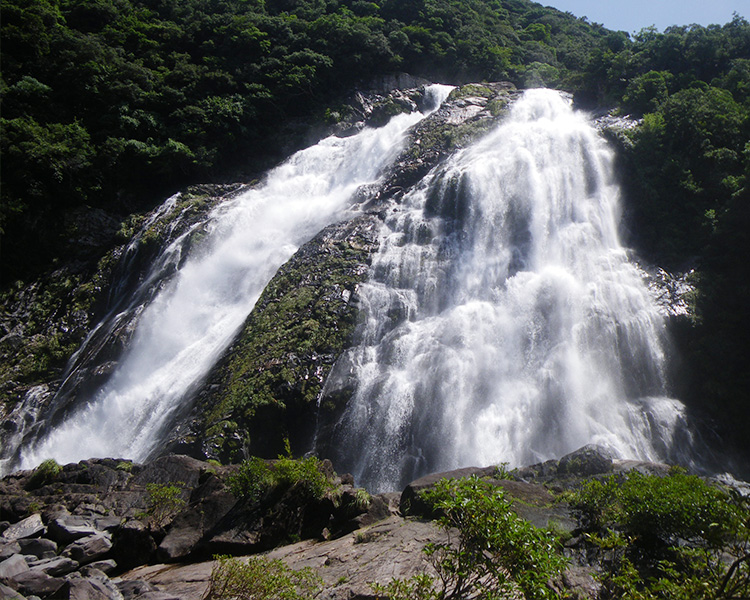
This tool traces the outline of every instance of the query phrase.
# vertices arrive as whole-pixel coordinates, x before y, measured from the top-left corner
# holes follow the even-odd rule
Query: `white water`
[[[478,143],[459,154],[405,197],[402,208],[387,219],[370,281],[359,290],[365,317],[361,344],[341,360],[337,368],[353,372],[360,386],[338,426],[332,445],[336,467],[351,470],[359,484],[375,490],[394,489],[418,475],[465,466],[508,462],[512,467],[558,457],[591,442],[606,446],[624,458],[659,459],[675,452],[676,435],[686,430],[680,403],[665,396],[665,324],[641,277],[617,239],[619,190],[613,179],[612,152],[582,116],[573,112],[568,101],[551,90],[532,90],[516,103],[504,124]]]
[[[165,426],[232,340],[273,274],[300,246],[327,225],[346,216],[357,187],[376,180],[384,167],[397,156],[406,130],[425,115],[418,113],[395,116],[386,127],[365,130],[346,139],[331,137],[299,153],[270,173],[264,184],[219,207],[211,216],[209,236],[166,288],[149,304],[140,318],[130,348],[108,383],[87,403],[39,441],[22,451],[22,468],[29,468],[50,457],[62,462],[75,461],[95,456],[114,456],[143,460],[158,442]],[[429,90],[440,103],[450,90],[447,86],[434,86]]]

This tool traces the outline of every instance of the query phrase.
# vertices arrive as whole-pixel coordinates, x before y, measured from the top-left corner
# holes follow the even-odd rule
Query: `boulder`
[[[44,533],[45,527],[40,514],[36,513],[10,526],[3,532],[2,537],[6,540],[16,540],[26,538],[36,537]]]
[[[0,561],[1,561],[15,554],[21,554],[21,547],[18,541],[0,541]]]
[[[148,563],[155,554],[157,546],[149,530],[139,520],[129,520],[113,533],[113,543],[110,556],[117,564],[119,568],[127,569]]]
[[[9,585],[22,594],[28,596],[32,596],[47,597],[52,596],[62,588],[66,582],[63,578],[49,576],[45,572],[30,570],[19,574],[8,580]]]
[[[461,479],[473,476],[482,477],[488,477],[494,475],[495,471],[495,467],[478,468],[476,467],[469,467],[446,472],[428,474],[408,484],[402,493],[400,503],[400,510],[403,515],[418,516],[428,518],[432,518],[436,516],[431,507],[421,499],[420,493],[432,487],[440,480],[444,478]]]
[[[19,550],[20,553],[26,555],[32,555],[42,559],[56,557],[58,548],[57,544],[52,540],[44,538],[33,538],[31,539],[24,539],[18,540]]]
[[[29,565],[32,570],[40,571],[52,576],[61,576],[72,572],[79,568],[79,564],[77,561],[65,556],[58,556],[53,558],[45,559]]]
[[[0,579],[7,579],[12,578],[22,573],[29,571],[29,567],[23,556],[19,554],[16,554],[8,558],[7,558],[0,563]]]
[[[608,473],[613,470],[613,463],[614,455],[606,447],[590,444],[564,456],[558,461],[558,474],[574,475],[584,477],[601,474]]]
[[[109,553],[113,546],[111,536],[107,533],[97,533],[80,539],[66,547],[61,556],[69,557],[83,565],[103,558]]]
[[[191,554],[207,532],[211,530],[232,508],[236,502],[236,498],[229,492],[225,490],[218,490],[180,513],[173,521],[165,537],[160,544],[157,551],[157,558],[163,562],[171,562],[185,557]]]
[[[48,524],[48,537],[56,541],[61,544],[67,544],[78,539],[106,531],[112,531],[121,525],[122,520],[118,517],[105,517],[70,515],[65,515],[52,519]]]
[[[104,579],[95,577],[84,577],[77,575],[68,579],[64,588],[60,590],[60,597],[66,600],[123,600],[123,597],[117,586],[111,581],[105,577]]]

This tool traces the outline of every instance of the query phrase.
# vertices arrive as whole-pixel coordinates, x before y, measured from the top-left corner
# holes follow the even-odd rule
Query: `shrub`
[[[176,484],[168,484],[150,483],[146,485],[148,507],[145,513],[154,525],[160,527],[173,517],[185,504],[185,500],[181,497],[183,482],[176,482]]]
[[[535,527],[515,514],[502,489],[476,477],[458,480],[444,479],[422,494],[423,498],[443,515],[436,521],[449,532],[457,528],[459,536],[456,543],[428,544],[424,550],[437,574],[437,580],[423,574],[405,581],[396,579],[386,586],[373,585],[376,593],[381,593],[392,600],[438,600],[473,597],[490,599],[521,596],[531,600],[539,600],[555,597],[555,593],[546,583],[562,570],[565,562],[552,535]]]
[[[275,480],[268,464],[262,459],[256,457],[252,457],[242,462],[234,473],[230,475],[227,480],[228,486],[230,490],[236,497],[244,499],[250,502],[258,502],[269,488],[275,484]]]
[[[601,481],[593,480],[584,483],[579,490],[569,495],[569,502],[589,517],[592,530],[587,537],[601,551],[610,569],[602,575],[603,590],[601,598],[636,598],[644,600],[713,600],[749,597],[750,589],[750,537],[748,530],[750,516],[746,501],[735,500],[722,490],[708,484],[698,477],[676,470],[665,477],[652,476],[633,471],[624,477],[612,476]]]
[[[26,489],[34,489],[50,483],[54,481],[62,471],[62,467],[55,460],[51,458],[44,461],[36,468],[26,484]]]
[[[322,498],[333,486],[327,476],[320,469],[321,464],[319,458],[311,457],[303,459],[294,459],[290,457],[280,457],[275,463],[270,464],[256,456],[242,462],[235,473],[228,477],[227,482],[231,492],[236,496],[251,502],[259,502],[267,491],[276,487],[289,488],[293,486],[299,486],[305,494],[314,499]]]
[[[301,570],[293,570],[279,560],[273,560],[263,557],[251,557],[247,562],[226,556],[217,556],[209,582],[209,586],[202,600],[304,600],[314,597],[322,588],[322,579],[309,567]]]

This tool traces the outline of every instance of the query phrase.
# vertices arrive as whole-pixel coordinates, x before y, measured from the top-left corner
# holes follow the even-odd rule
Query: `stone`
[[[23,597],[17,591],[10,587],[1,583],[0,584],[0,598],[4,599],[15,600],[27,600]]]
[[[54,540],[61,544],[67,544],[78,539],[96,534],[105,531],[112,531],[121,525],[121,519],[117,517],[89,517],[77,515],[64,515],[50,521],[48,525],[48,536]]]
[[[57,545],[54,541],[44,538],[34,538],[30,539],[22,539],[18,541],[20,548],[20,554],[33,555],[39,558],[51,558],[57,555]]]
[[[118,589],[125,600],[132,600],[136,598],[141,598],[144,593],[156,591],[158,589],[146,581],[138,580],[124,580],[116,583]]]
[[[185,557],[191,554],[207,532],[211,530],[232,508],[236,503],[236,499],[229,491],[221,490],[216,492],[179,514],[173,521],[166,536],[159,546],[157,552],[157,559],[162,562],[171,562]]]
[[[45,529],[45,527],[40,514],[36,513],[10,526],[3,532],[2,537],[8,540],[15,540],[39,536]]]
[[[148,529],[139,520],[129,520],[113,533],[113,544],[110,556],[120,568],[129,569],[149,562],[157,550],[157,545]]]
[[[201,600],[207,588],[213,567],[213,561],[182,565],[164,564],[142,566],[121,575],[122,583],[118,584],[126,600],[134,599],[141,600]],[[122,585],[127,581],[137,581],[138,587],[147,582],[152,589],[140,595],[128,596]]]
[[[67,600],[123,600],[123,596],[115,584],[111,580],[92,577],[83,577],[79,576],[69,578],[61,595]]]
[[[66,547],[62,555],[73,559],[82,565],[98,560],[105,557],[109,553],[113,546],[112,540],[110,534],[106,533],[98,533],[93,535],[80,539]]]
[[[79,568],[79,563],[73,559],[63,556],[58,556],[56,557],[42,560],[30,566],[32,570],[38,570],[52,576],[61,576],[72,572]]]
[[[0,541],[0,561],[1,561],[15,554],[21,554],[21,549],[20,544],[16,541]]]
[[[108,574],[116,569],[117,565],[116,561],[111,559],[107,559],[90,563],[81,569],[81,572],[85,574],[87,569],[95,569],[100,571],[105,574]]]
[[[43,597],[50,597],[61,589],[66,582],[64,578],[52,577],[40,571],[29,570],[15,576],[10,580],[17,591],[24,595],[29,596],[33,595]]]
[[[485,477],[494,475],[495,471],[494,467],[481,468],[473,467],[468,467],[447,472],[429,474],[418,479],[408,484],[405,488],[401,495],[400,506],[400,510],[403,515],[419,516],[430,518],[435,516],[431,508],[419,497],[419,493],[434,486],[440,480],[444,478],[458,479],[472,477],[470,476]]]
[[[28,571],[29,567],[26,561],[22,555],[17,554],[3,560],[0,564],[0,579],[8,579],[13,578],[20,574]]]
[[[613,460],[614,456],[606,447],[590,444],[562,457],[558,463],[558,473],[585,477],[598,474],[608,473],[613,470]]]

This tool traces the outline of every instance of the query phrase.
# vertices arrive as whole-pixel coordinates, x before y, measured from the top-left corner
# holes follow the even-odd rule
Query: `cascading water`
[[[420,474],[475,464],[506,462],[515,466],[558,457],[588,443],[602,444],[624,457],[647,459],[675,458],[677,437],[686,431],[681,403],[666,397],[665,377],[666,349],[665,324],[641,277],[617,238],[618,189],[613,179],[612,152],[582,115],[575,113],[566,99],[550,90],[530,90],[516,103],[503,125],[429,175],[386,220],[369,282],[359,290],[364,317],[359,344],[340,360],[336,369],[354,373],[359,386],[337,426],[330,446],[336,466],[351,471],[359,483],[375,490],[394,489]]]
[[[40,438],[22,449],[21,467],[28,468],[51,456],[60,461],[73,461],[95,456],[118,456],[140,460],[146,458],[158,442],[161,433],[233,338],[276,270],[305,242],[326,225],[345,216],[357,187],[376,179],[384,167],[397,156],[406,130],[425,115],[415,113],[396,116],[381,129],[366,129],[351,138],[329,138],[297,154],[269,174],[264,184],[219,207],[210,217],[208,237],[180,269],[176,276],[143,311],[129,348],[110,380],[85,404]],[[440,85],[427,88],[435,105],[441,103],[451,89]]]

